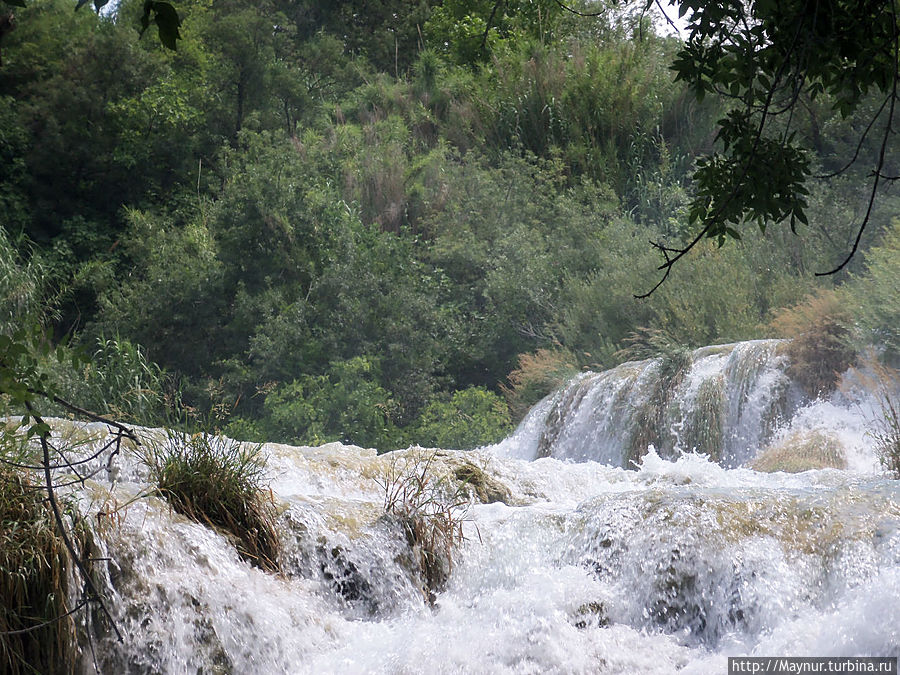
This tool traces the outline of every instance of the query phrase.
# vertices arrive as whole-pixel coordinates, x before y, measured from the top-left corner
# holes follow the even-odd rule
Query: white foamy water
[[[607,413],[630,419],[627,407],[650,398],[652,363],[627,364],[611,374],[583,375],[566,391],[539,405],[517,434],[497,446],[471,452],[437,451],[431,470],[452,480],[461,466],[477,466],[503,498],[492,503],[471,502],[446,586],[428,599],[402,527],[383,515],[383,476],[403,458],[431,454],[416,448],[386,455],[337,443],[317,448],[265,446],[284,553],[279,577],[242,562],[227,537],[178,515],[157,497],[141,497],[120,509],[114,522],[95,517],[103,502],[123,504],[148,490],[145,471],[126,451],[110,477],[103,471],[81,493],[81,509],[95,522],[102,555],[110,559],[100,576],[125,641],[103,636],[94,644],[101,673],[725,673],[728,655],[899,655],[900,635],[900,486],[881,473],[865,431],[875,410],[860,397],[792,404],[774,343],[750,343],[697,353],[662,416],[669,446],[645,453],[631,470],[623,468],[624,451],[613,452],[615,432]],[[844,452],[847,468],[765,473],[749,468],[758,453],[806,433],[824,434]],[[705,399],[721,404],[720,462],[689,451],[682,440],[696,419],[693,407]],[[97,437],[106,433],[102,426],[88,426]]]

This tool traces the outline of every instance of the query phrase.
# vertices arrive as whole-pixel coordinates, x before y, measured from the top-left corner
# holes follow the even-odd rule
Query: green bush
[[[446,401],[438,400],[432,401],[425,409],[409,435],[418,444],[430,447],[461,449],[470,449],[500,441],[511,431],[512,427],[508,408],[503,398],[492,392],[480,387],[472,387],[455,393]]]
[[[280,386],[266,396],[262,428],[272,439],[299,444],[318,444],[337,441],[385,450],[394,449],[401,445],[400,433],[393,420],[398,407],[391,394],[378,383],[378,363],[365,357],[357,357],[346,361],[333,362],[327,375],[304,375],[289,384]]]
[[[855,305],[853,314],[866,342],[885,350],[886,360],[900,365],[900,295],[898,283],[900,276],[900,218],[895,218],[880,243],[866,254],[866,273],[854,278],[847,286],[848,294]]]
[[[192,433],[170,430],[164,441],[146,445],[143,459],[151,471],[151,477],[160,493],[176,511],[200,523],[211,526],[231,537],[242,558],[268,571],[278,572],[280,547],[276,532],[274,506],[264,487],[264,462],[261,445],[244,444],[221,436],[212,436],[203,432]]]

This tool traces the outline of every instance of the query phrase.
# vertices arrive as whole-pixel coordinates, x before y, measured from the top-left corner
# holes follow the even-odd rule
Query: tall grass
[[[896,478],[900,479],[900,372],[877,361],[873,358],[868,358],[865,364],[865,372],[859,370],[855,373],[865,388],[874,396],[880,412],[871,423],[869,429],[869,435],[874,441],[876,454],[884,468]]]
[[[74,626],[68,601],[69,557],[49,509],[45,503],[43,486],[36,483],[25,473],[0,463],[0,672],[16,675],[20,673],[63,673],[74,672],[77,651]]]
[[[65,395],[86,409],[122,420],[150,426],[162,423],[165,417],[165,375],[158,365],[149,359],[141,346],[118,336],[114,338],[98,338],[90,359],[81,371],[71,375],[62,383]]]
[[[201,432],[192,433],[170,430],[163,441],[147,444],[143,459],[150,469],[159,492],[177,512],[220,531],[232,540],[242,558],[267,571],[278,573],[280,548],[275,526],[275,511],[271,496],[264,487],[264,464],[261,445],[252,445]]]
[[[896,477],[900,479],[900,396],[895,393],[890,393],[886,390],[880,401],[881,405],[882,417],[881,421],[871,433],[876,442],[876,451],[883,466]]]

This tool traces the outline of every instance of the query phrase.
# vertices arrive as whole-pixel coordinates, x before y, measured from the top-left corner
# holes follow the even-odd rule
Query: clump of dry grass
[[[819,290],[798,304],[778,311],[770,325],[779,337],[791,339],[784,350],[790,361],[787,374],[814,398],[833,390],[841,374],[854,364],[855,352],[848,344],[849,331],[847,327],[852,321],[849,311],[837,292],[829,290]]]
[[[36,483],[25,473],[0,464],[0,671],[11,674],[26,673],[74,672],[77,653],[75,626],[71,616],[68,600],[69,557],[46,503],[44,487]]]
[[[423,583],[423,591],[427,599],[433,603],[435,593],[445,587],[453,567],[453,549],[464,540],[462,526],[468,510],[469,499],[462,485],[435,470],[436,451],[427,451],[420,448],[413,448],[403,453],[394,453],[384,474],[376,479],[384,491],[384,512],[400,522],[414,554]]]
[[[541,349],[532,354],[520,354],[518,358],[518,367],[507,376],[508,385],[501,385],[501,389],[507,401],[513,421],[521,420],[535,404],[547,395],[562,386],[578,373],[575,357],[569,352],[561,349]]]
[[[200,523],[208,525],[228,535],[234,543],[241,557],[267,571],[280,572],[279,562],[280,546],[275,527],[275,511],[271,496],[263,486],[264,463],[261,453],[262,446],[246,444],[223,437],[206,434],[169,431],[164,441],[148,445],[144,458],[159,492],[176,511]]]

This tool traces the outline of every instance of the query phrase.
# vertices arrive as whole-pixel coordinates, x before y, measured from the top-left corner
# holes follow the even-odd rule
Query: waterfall
[[[386,454],[336,443],[314,448],[269,444],[264,447],[282,548],[281,575],[270,574],[241,559],[228,536],[176,513],[149,488],[147,471],[131,449],[70,494],[95,534],[98,579],[124,640],[105,632],[96,612],[78,614],[85,672],[94,670],[87,637],[90,627],[99,672],[134,673],[722,673],[732,655],[845,656],[897,656],[900,644],[900,486],[880,470],[865,429],[874,412],[863,394],[808,401],[790,384],[777,340],[705,348],[673,358],[628,363],[603,373],[583,374],[534,408],[515,434],[496,446],[468,452],[414,448]],[[470,495],[458,514],[463,536],[454,549],[446,583],[429,593],[423,586],[408,534],[397,520],[385,516],[383,479],[398,462],[429,456],[428,471]],[[834,456],[828,466],[788,473],[778,470],[787,456],[810,462],[810,446],[819,437]],[[109,432],[100,424],[79,426],[86,457]],[[138,430],[147,443],[159,432]]]
[[[650,446],[662,457],[673,459],[684,453],[702,454],[728,469],[748,465],[765,449],[783,438],[785,431],[805,417],[807,430],[835,435],[828,418],[840,417],[856,431],[852,439],[845,434],[832,465],[839,466],[847,458],[872,466],[872,456],[859,460],[868,442],[864,438],[865,415],[863,409],[871,403],[849,400],[839,392],[833,401],[809,401],[787,375],[787,360],[782,353],[783,340],[760,340],[704,348],[621,365],[605,372],[582,374],[535,407],[512,436],[497,447],[500,454],[527,459],[549,456],[568,461],[593,461],[633,469]],[[811,427],[808,422],[818,417]]]

